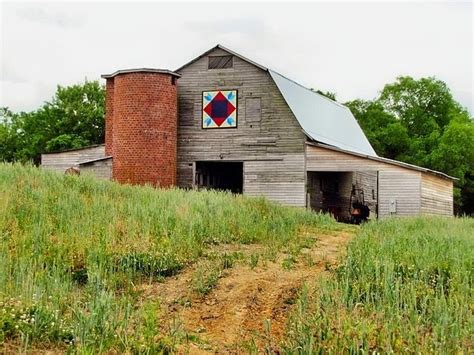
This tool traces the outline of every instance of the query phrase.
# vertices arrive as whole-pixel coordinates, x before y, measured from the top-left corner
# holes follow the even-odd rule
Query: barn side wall
[[[100,160],[92,162],[85,164],[81,164],[80,167],[81,174],[90,174],[97,178],[107,180],[111,180],[112,176],[112,158]]]
[[[181,77],[178,83],[178,109],[179,113],[178,140],[178,187],[194,187],[194,162],[199,161],[242,161],[244,165],[244,177],[243,188],[244,194],[252,196],[263,195],[272,200],[291,205],[305,206],[305,183],[304,156],[305,136],[281,94],[268,73],[234,56],[232,69],[208,69],[208,57],[204,56],[180,71]],[[202,129],[202,91],[237,90],[237,128],[217,129]],[[216,49],[210,55],[229,55],[224,50]],[[260,100],[260,111],[256,106]]]
[[[420,214],[426,212],[421,209],[422,172],[383,162],[372,160],[346,153],[324,148],[307,145],[306,156],[306,167],[307,171],[336,171],[371,172],[372,180],[378,170],[378,201],[379,217],[385,217],[391,215],[407,216]],[[393,213],[390,207],[391,201],[395,201],[396,207]],[[436,179],[442,180],[442,178],[434,177]]]
[[[439,178],[422,172],[421,179],[421,209],[423,214],[438,215],[446,215],[453,216],[453,182],[448,180]]]
[[[79,163],[90,160],[101,158],[105,156],[105,145],[98,145],[92,147],[55,153],[49,153],[41,155],[41,167],[48,170],[58,171],[59,172],[64,173],[66,169],[74,166],[78,166]]]

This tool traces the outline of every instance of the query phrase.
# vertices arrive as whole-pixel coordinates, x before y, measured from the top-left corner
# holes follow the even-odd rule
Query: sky
[[[100,75],[120,69],[149,67],[174,70],[217,44],[221,44],[308,87],[336,93],[338,101],[343,102],[358,98],[371,99],[376,97],[385,84],[392,82],[400,75],[409,75],[417,78],[433,76],[446,82],[456,99],[474,115],[473,62],[473,6],[471,1],[403,2],[260,2],[171,2],[167,3],[147,2],[0,2],[1,20],[1,81],[0,106],[6,106],[15,111],[28,111],[36,109],[53,97],[57,85],[65,86],[80,83],[86,80],[101,80]]]

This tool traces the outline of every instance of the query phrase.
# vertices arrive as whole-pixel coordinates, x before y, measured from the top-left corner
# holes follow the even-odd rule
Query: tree
[[[409,138],[407,130],[395,116],[387,112],[379,102],[357,100],[345,103],[353,113],[374,149],[378,154],[387,158],[399,160],[403,159],[405,153],[409,146]]]
[[[96,81],[87,81],[83,84],[66,87],[58,86],[55,94],[51,101],[46,103],[36,111],[15,113],[5,108],[2,111],[2,119],[0,127],[0,160],[7,161],[26,161],[31,160],[38,165],[41,153],[82,147],[94,144],[98,144],[104,142],[104,117],[105,89]]]
[[[324,92],[320,90],[316,90],[315,92],[330,99],[334,101],[338,101],[336,99],[336,93],[327,91],[325,92]],[[312,91],[314,91],[313,88]]]

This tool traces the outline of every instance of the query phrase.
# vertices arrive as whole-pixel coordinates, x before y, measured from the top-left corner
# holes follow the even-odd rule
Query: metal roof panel
[[[354,116],[348,108],[293,81],[274,71],[269,69],[270,74],[305,133],[313,140],[335,146],[344,149],[372,156],[377,156]]]

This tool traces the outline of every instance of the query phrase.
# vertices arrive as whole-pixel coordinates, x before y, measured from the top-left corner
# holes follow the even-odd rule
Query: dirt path
[[[193,341],[182,348],[179,352],[200,353],[237,353],[243,351],[242,345],[253,340],[260,346],[266,346],[276,349],[278,343],[284,333],[287,317],[292,306],[303,283],[323,272],[330,265],[335,263],[339,254],[352,235],[347,232],[338,232],[330,235],[319,235],[313,248],[303,250],[300,259],[311,260],[311,263],[299,261],[289,270],[282,267],[282,262],[286,255],[280,255],[275,262],[269,262],[252,270],[248,265],[238,265],[225,271],[218,284],[207,296],[198,296],[192,293],[189,286],[193,270],[188,270],[175,277],[159,285],[150,286],[143,294],[147,297],[160,297],[165,306],[168,319],[176,317],[182,321],[187,333],[192,335]]]

